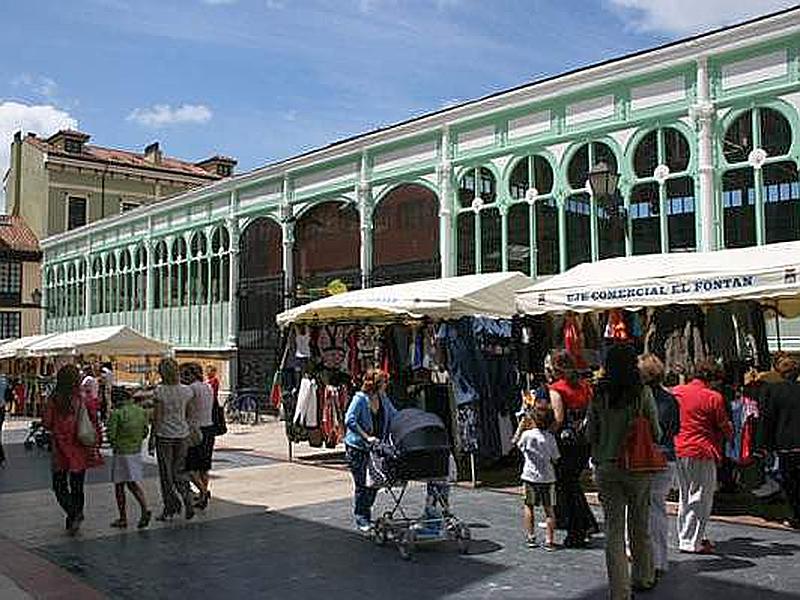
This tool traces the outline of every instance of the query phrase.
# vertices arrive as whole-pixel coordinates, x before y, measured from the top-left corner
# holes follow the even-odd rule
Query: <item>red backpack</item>
[[[620,452],[618,463],[621,468],[634,473],[653,473],[665,470],[667,466],[666,458],[656,445],[653,437],[651,423],[643,413],[640,400],[637,405]]]

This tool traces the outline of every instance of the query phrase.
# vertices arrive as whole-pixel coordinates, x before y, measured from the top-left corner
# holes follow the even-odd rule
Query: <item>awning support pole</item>
[[[776,307],[775,312],[775,324],[777,340],[778,352],[782,351],[781,335],[780,328],[780,316],[778,311]]]
[[[473,488],[477,487],[476,463],[476,462],[474,453],[470,453],[470,457],[471,479]]]

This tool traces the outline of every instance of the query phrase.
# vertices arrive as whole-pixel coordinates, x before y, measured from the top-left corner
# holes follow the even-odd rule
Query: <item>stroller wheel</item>
[[[414,547],[416,540],[416,533],[408,529],[402,536],[398,544],[398,548],[400,555],[403,560],[409,560],[412,558],[414,551]]]
[[[469,529],[466,525],[460,524],[457,530],[457,540],[459,551],[462,555],[468,554],[471,540],[471,533]]]
[[[374,527],[371,532],[372,538],[375,544],[379,546],[382,546],[386,544],[388,540],[388,534],[385,522],[383,518],[379,518],[375,523]]]

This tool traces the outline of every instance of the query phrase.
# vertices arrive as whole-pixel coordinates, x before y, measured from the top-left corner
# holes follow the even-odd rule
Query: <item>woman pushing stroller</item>
[[[364,376],[361,389],[355,393],[346,413],[345,421],[346,425],[345,446],[348,465],[354,481],[354,514],[356,527],[363,532],[369,532],[371,525],[371,511],[378,489],[367,487],[367,470],[370,447],[380,441],[385,441],[388,437],[392,420],[397,412],[386,394],[388,378],[384,372],[372,368]]]

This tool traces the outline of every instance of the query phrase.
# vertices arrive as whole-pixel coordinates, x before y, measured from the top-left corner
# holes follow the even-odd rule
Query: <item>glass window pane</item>
[[[593,165],[602,162],[606,162],[609,168],[613,172],[618,172],[618,167],[616,157],[610,147],[604,143],[600,142],[593,142],[593,151],[594,155],[593,160]]]
[[[510,208],[508,216],[508,246],[507,250],[508,258],[508,268],[512,271],[519,271],[531,276],[530,269],[530,208],[528,204],[515,204]]]
[[[501,218],[498,209],[490,209],[481,211],[480,215],[481,221],[481,257],[482,273],[502,271],[502,233]]]
[[[590,214],[590,201],[587,193],[571,195],[566,202],[567,255],[567,266],[571,267],[591,260],[591,237]]]
[[[570,188],[576,190],[581,190],[585,189],[585,185],[589,170],[588,143],[579,148],[572,157],[569,162],[567,170],[567,178]]]
[[[723,152],[726,159],[730,164],[744,162],[753,148],[752,131],[752,111],[748,110],[740,115],[731,125],[726,132],[723,141]]]
[[[524,199],[527,190],[529,186],[528,175],[528,158],[524,158],[518,162],[511,174],[509,182],[509,193],[511,197],[516,200],[520,200]]]
[[[755,205],[745,200],[754,194],[754,177],[753,170],[748,168],[726,172],[723,177],[724,240],[726,248],[732,248],[756,245],[755,214]]]
[[[537,269],[538,275],[550,275],[558,273],[560,269],[558,221],[558,207],[554,200],[538,201],[536,205],[537,217]]]
[[[654,183],[635,185],[630,198],[630,212],[632,223],[632,251],[633,255],[656,253],[661,252],[661,241],[659,211],[659,195],[658,184]]]
[[[696,249],[696,233],[694,187],[694,180],[690,177],[668,180],[666,184],[667,208],[667,221],[669,241],[669,251],[691,251]]]
[[[767,153],[770,157],[787,155],[791,147],[792,133],[791,126],[788,120],[779,112],[775,110],[767,108],[759,108],[760,122],[761,146]]]
[[[655,169],[658,163],[657,148],[657,131],[654,130],[645,135],[637,145],[634,153],[633,164],[635,173],[637,177],[642,178],[652,177]]]
[[[769,198],[769,202],[764,205],[765,219],[766,243],[800,240],[800,186],[798,186],[798,170],[794,162],[787,161],[763,166],[763,173],[765,198]]]
[[[551,193],[553,188],[554,178],[553,170],[549,162],[543,156],[534,156],[534,180],[533,185],[538,191],[540,195],[545,195]]]
[[[665,162],[672,173],[679,173],[688,169],[690,158],[690,150],[688,141],[681,132],[673,128],[667,128],[663,130]]]
[[[468,211],[458,215],[457,220],[458,253],[457,260],[457,271],[458,275],[474,274],[476,272],[475,261],[475,213]]]

